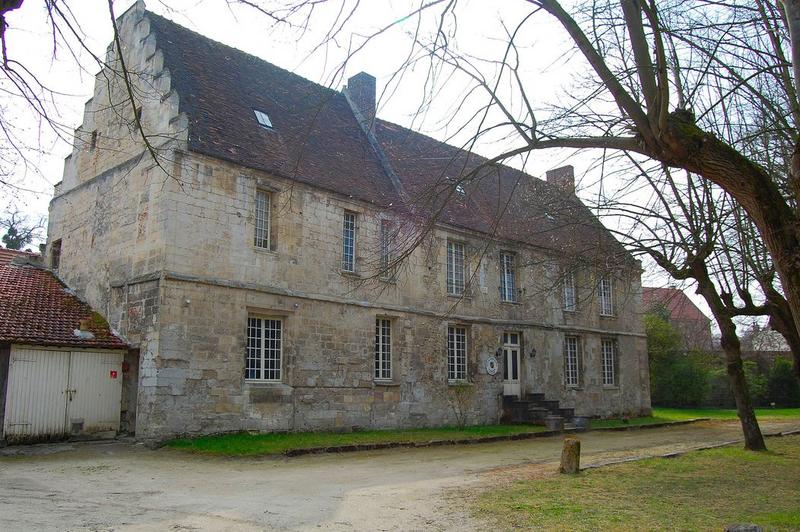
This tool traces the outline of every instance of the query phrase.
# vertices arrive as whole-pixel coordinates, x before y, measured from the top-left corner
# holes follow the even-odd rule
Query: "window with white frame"
[[[617,350],[617,342],[613,339],[604,339],[601,341],[602,361],[602,379],[603,385],[610,386],[616,385],[616,372]]]
[[[447,335],[447,349],[448,356],[447,360],[448,366],[448,381],[464,381],[467,377],[467,335],[465,327],[455,326],[448,326]]]
[[[449,240],[447,242],[447,293],[451,295],[460,295],[464,293],[465,283],[465,248],[463,243]]]
[[[342,242],[343,242],[341,270],[348,272],[355,272],[355,265],[356,237],[355,233],[356,229],[356,213],[345,210],[343,217]]]
[[[614,316],[613,287],[612,277],[607,275],[600,278],[598,286],[600,309],[600,314],[604,316]]]
[[[392,376],[392,366],[391,351],[392,347],[391,340],[391,320],[383,318],[376,318],[375,339],[374,368],[374,376],[375,380],[391,380]]]
[[[564,271],[563,284],[562,283],[563,291],[563,311],[573,312],[577,310],[577,302],[575,282],[575,275],[572,270]]]
[[[516,301],[515,263],[515,256],[513,253],[505,252],[501,252],[500,256],[501,268],[501,281],[500,290],[502,302],[512,302]]]
[[[389,267],[391,260],[391,254],[390,250],[392,234],[392,224],[390,220],[382,219],[380,225],[380,233],[379,237],[380,253],[380,261],[379,265],[380,271],[380,276],[385,279],[392,279],[394,276]]]
[[[248,320],[247,335],[246,368],[245,376],[247,380],[256,381],[280,381],[282,374],[282,320],[277,318],[269,318],[250,316]]]
[[[271,195],[269,192],[262,190],[256,190],[255,215],[255,226],[254,245],[259,248],[270,249],[270,225]]]
[[[565,383],[567,386],[576,387],[579,385],[579,374],[580,370],[579,363],[579,338],[576,336],[566,336],[564,346],[565,374]]]

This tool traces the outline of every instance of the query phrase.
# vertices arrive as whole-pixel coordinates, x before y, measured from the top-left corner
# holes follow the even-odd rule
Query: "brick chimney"
[[[376,113],[376,78],[365,72],[361,72],[349,78],[346,88],[346,93],[349,100],[355,111],[357,111],[366,129],[373,130],[372,126]]]
[[[575,187],[574,168],[571,164],[565,166],[553,169],[546,172],[546,178],[547,182],[567,193],[574,194],[575,192]]]

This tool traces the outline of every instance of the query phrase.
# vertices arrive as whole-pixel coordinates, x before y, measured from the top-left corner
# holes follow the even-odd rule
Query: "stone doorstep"
[[[358,444],[324,447],[318,447],[299,449],[291,449],[279,454],[288,457],[293,457],[311,454],[334,453],[340,453],[397,448],[421,448],[448,445],[459,445],[489,443],[505,441],[515,441],[591,431],[612,431],[644,429],[683,425],[710,420],[710,418],[697,418],[693,419],[644,425],[590,429],[583,429],[571,427],[560,430],[552,430],[536,432],[526,432],[508,435],[491,436],[472,438],[434,440],[419,442],[386,442],[367,444]]]

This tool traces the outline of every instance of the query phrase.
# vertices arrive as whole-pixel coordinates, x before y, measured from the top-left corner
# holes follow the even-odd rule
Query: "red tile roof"
[[[670,318],[677,321],[696,321],[707,323],[711,321],[691,300],[683,291],[676,288],[661,287],[642,287],[642,294],[643,306],[646,311],[651,311],[661,307],[665,308],[669,314]]]
[[[126,343],[113,333],[104,318],[79,299],[49,271],[33,264],[39,257],[35,254],[4,249],[0,249],[0,343],[11,343],[72,347],[126,349]],[[81,329],[82,320],[84,325],[83,330],[91,333],[91,338],[75,336],[74,330]]]

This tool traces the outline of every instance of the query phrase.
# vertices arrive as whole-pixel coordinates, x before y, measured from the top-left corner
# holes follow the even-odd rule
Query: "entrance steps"
[[[568,426],[573,424],[574,414],[574,408],[562,408],[557,401],[546,399],[543,393],[531,393],[519,398],[512,396],[503,396],[503,416],[502,421],[509,423],[530,423],[552,425],[564,424]]]

